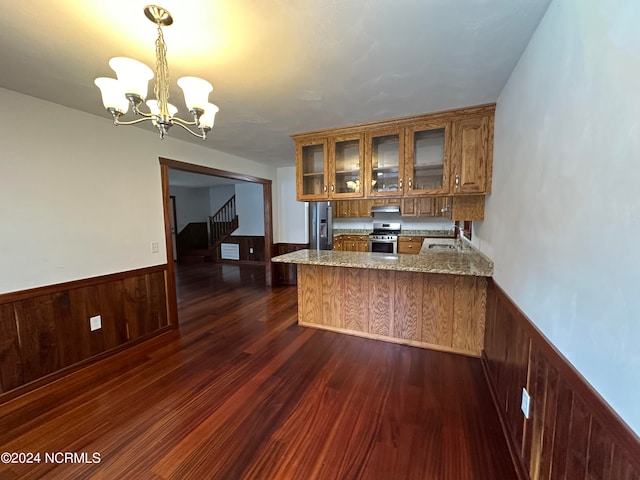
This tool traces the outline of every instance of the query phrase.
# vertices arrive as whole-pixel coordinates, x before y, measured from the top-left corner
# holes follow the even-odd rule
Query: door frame
[[[177,328],[177,298],[175,276],[175,268],[173,254],[173,240],[171,232],[170,211],[169,175],[169,168],[194,173],[220,177],[252,183],[262,184],[263,188],[264,222],[265,279],[266,286],[271,287],[273,283],[273,272],[271,258],[273,235],[272,180],[252,176],[179,161],[161,157],[159,159],[161,176],[162,194],[165,229],[165,239],[168,269],[167,298],[170,316],[175,322],[174,324]]]

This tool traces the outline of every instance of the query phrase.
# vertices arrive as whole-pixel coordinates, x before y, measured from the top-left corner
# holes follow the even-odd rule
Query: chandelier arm
[[[179,126],[194,136],[203,140],[207,139],[206,138],[206,129],[205,131],[204,129],[202,134],[196,133],[183,123],[190,124],[194,124],[196,123],[189,122],[185,122],[181,120],[174,117],[172,120],[174,124]],[[180,122],[176,122],[176,120],[180,120]]]
[[[124,126],[137,124],[146,121],[152,120],[152,115],[148,114],[143,114],[146,115],[142,118],[139,118],[135,120],[129,121],[124,122],[116,119],[114,122],[115,125],[122,125]]]
[[[171,117],[171,120],[177,124],[180,124],[181,126],[192,125],[198,125],[197,122],[193,121],[188,121],[181,119],[183,118],[175,117]]]

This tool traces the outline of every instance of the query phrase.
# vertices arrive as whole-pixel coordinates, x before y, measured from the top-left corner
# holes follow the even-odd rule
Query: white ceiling
[[[495,101],[551,0],[162,0],[160,4],[173,14],[174,24],[164,29],[172,84],[171,99],[185,115],[181,92],[174,80],[186,74],[208,79],[215,87],[210,99],[221,108],[205,146],[275,166],[294,165],[294,149],[290,134],[380,120]],[[156,28],[142,13],[149,0],[29,0],[4,2],[0,19],[0,86],[107,118],[93,80],[99,76],[114,76],[107,63],[112,56],[129,56],[154,66]],[[169,132],[170,136],[201,143],[176,127]]]

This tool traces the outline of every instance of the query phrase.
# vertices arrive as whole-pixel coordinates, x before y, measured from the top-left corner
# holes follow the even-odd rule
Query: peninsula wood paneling
[[[326,268],[322,268],[322,293],[321,297],[322,305],[322,318],[326,319],[329,326],[340,328],[344,328],[344,304],[343,300],[344,288],[344,277],[338,269]]]
[[[423,297],[430,300],[423,302],[423,316],[422,337],[424,342],[440,345],[452,345],[453,321],[454,282],[445,276],[438,274],[423,274]]]
[[[323,310],[321,295],[317,292],[322,292],[322,267],[313,265],[298,265],[298,279],[300,279],[301,275],[305,275],[306,281],[298,283],[298,299],[299,317],[304,319],[309,318],[322,318]]]
[[[344,274],[344,295],[349,301],[345,303],[345,312],[344,327],[349,330],[364,331],[369,331],[368,321],[369,317],[369,308],[368,277],[362,274],[360,269],[345,269]]]
[[[399,343],[460,353],[479,357],[483,346],[486,300],[486,279],[482,277],[472,277],[441,274],[305,265],[298,266],[299,324],[316,327]]]
[[[361,270],[362,275],[367,275],[368,279],[369,303],[369,312],[368,333],[386,336],[391,336],[393,330],[394,318],[394,294],[395,272],[382,270]],[[343,270],[337,268],[335,270]]]
[[[503,426],[515,464],[520,469],[520,478],[536,480],[562,479],[609,480],[640,480],[640,440],[565,358],[561,355],[497,285],[490,280],[487,291],[487,311],[483,365]],[[520,410],[522,387],[527,388],[531,398],[529,419],[525,419]]]
[[[168,327],[167,304],[165,286],[165,276],[166,266],[155,267],[43,287],[0,295],[0,402],[54,379],[78,366],[137,339],[143,338]],[[102,328],[91,332],[88,318],[101,314]]]
[[[423,294],[422,282],[415,282],[416,276],[413,272],[395,272],[395,296],[394,301],[395,307],[393,328],[392,335],[394,337],[417,341],[422,341],[422,316]]]

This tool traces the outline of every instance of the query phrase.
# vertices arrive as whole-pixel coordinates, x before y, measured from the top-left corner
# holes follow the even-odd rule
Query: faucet
[[[464,232],[460,227],[458,224],[454,223],[452,227],[450,228],[450,232],[452,229],[455,235],[455,230],[457,227],[458,231],[458,237],[456,243],[456,248],[459,253],[463,250],[462,237],[464,237]]]

